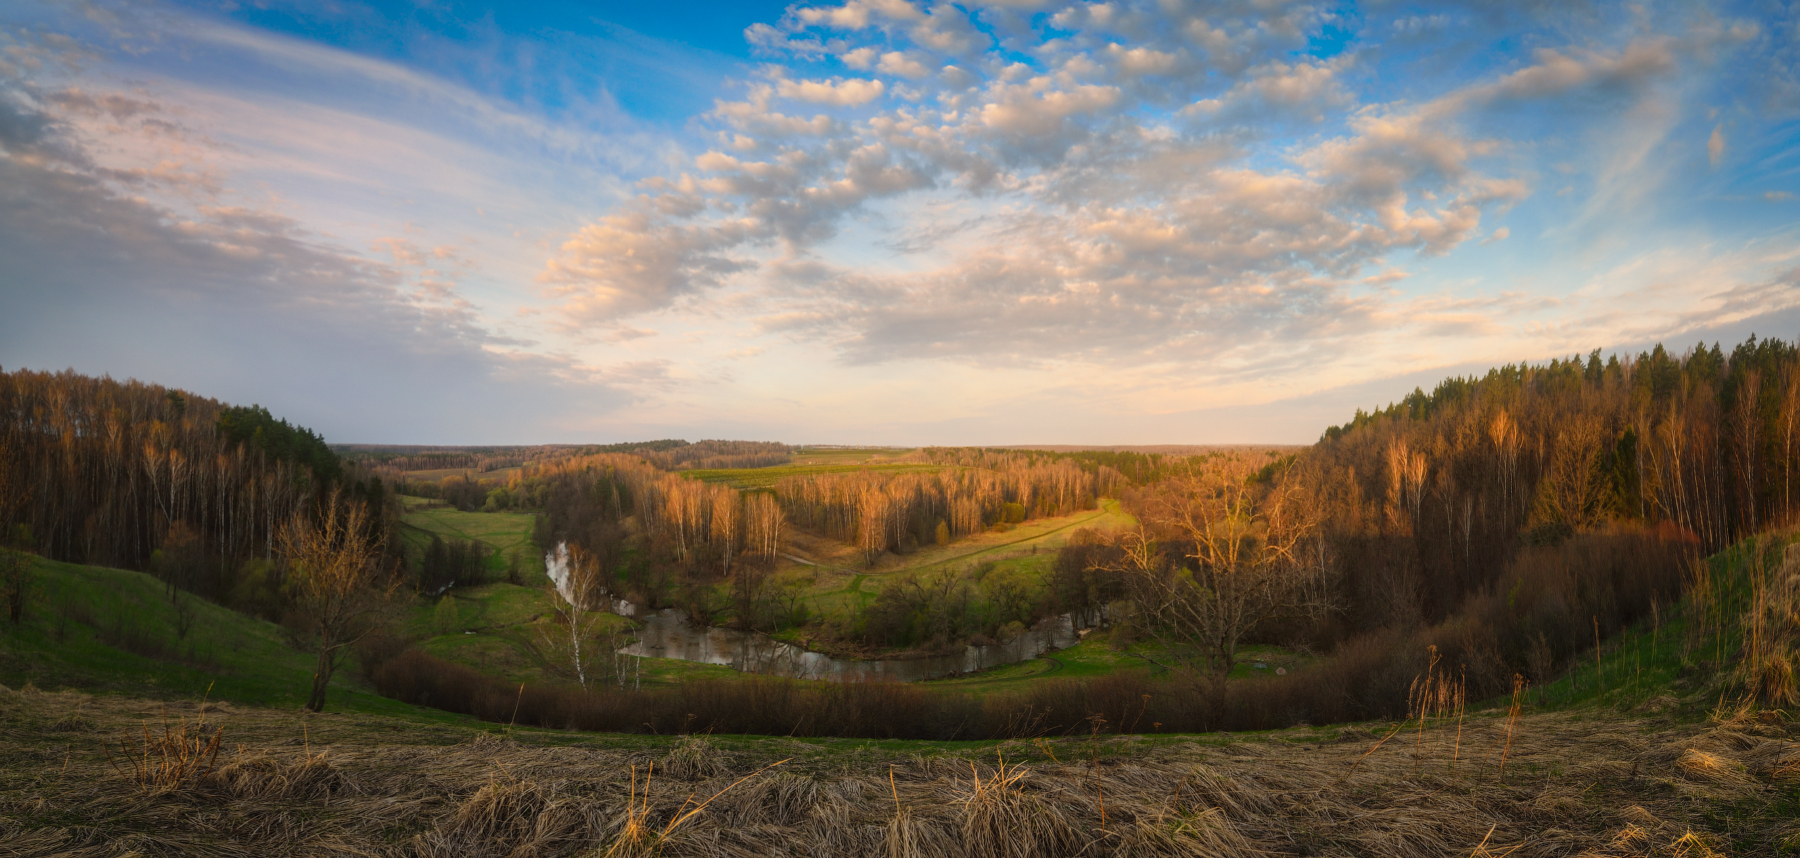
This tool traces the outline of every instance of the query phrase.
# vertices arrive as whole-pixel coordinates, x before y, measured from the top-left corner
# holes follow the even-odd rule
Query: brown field
[[[1003,856],[1572,856],[1786,854],[1800,844],[1794,804],[1800,781],[1800,730],[1765,715],[1680,721],[1671,699],[1632,713],[1595,709],[1509,718],[1493,711],[1417,726],[1374,725],[1237,735],[1059,737],[1036,741],[942,743],[585,734],[379,717],[160,702],[28,689],[0,693],[0,856],[44,855],[697,856],[806,855],[999,858]]]

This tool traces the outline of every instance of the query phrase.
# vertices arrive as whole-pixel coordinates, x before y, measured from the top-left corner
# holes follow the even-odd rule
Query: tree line
[[[1329,431],[1307,456],[1316,476],[1330,529],[1339,536],[1349,570],[1367,594],[1384,587],[1388,597],[1367,599],[1378,613],[1417,614],[1434,621],[1493,580],[1521,545],[1554,543],[1572,534],[1610,527],[1669,524],[1693,535],[1706,553],[1795,515],[1794,485],[1800,450],[1800,354],[1787,342],[1752,338],[1726,353],[1717,344],[1674,355],[1660,345],[1636,356],[1583,357],[1496,368],[1480,378],[1454,378]]]
[[[1095,507],[1099,498],[1117,491],[1124,478],[1106,465],[1089,471],[1068,460],[1034,461],[1024,457],[1000,455],[963,458],[980,464],[948,466],[936,472],[923,473],[874,470],[790,476],[779,480],[775,490],[786,516],[800,526],[855,544],[869,560],[887,551],[907,552],[926,544],[941,544],[979,532],[997,524],[1016,524],[1032,518],[1063,515]]]
[[[277,419],[261,406],[241,407],[158,385],[76,374],[17,370],[0,374],[0,519],[9,532],[27,532],[35,551],[54,559],[143,570],[172,532],[184,532],[208,570],[190,581],[194,590],[215,598],[231,587],[229,578],[250,558],[275,559],[279,527],[306,506],[340,490],[369,505],[376,524],[393,511],[382,481],[340,461],[315,432]]]
[[[1429,647],[1480,696],[1504,692],[1515,675],[1544,682],[1597,641],[1672,604],[1697,557],[1795,518],[1793,487],[1800,422],[1800,352],[1785,342],[1752,338],[1728,352],[1716,345],[1675,354],[1660,346],[1636,355],[1588,356],[1500,367],[1478,377],[1454,378],[1326,431],[1318,444],[1295,455],[1222,452],[1183,459],[1156,482],[1128,487],[1120,500],[1139,525],[1109,534],[1082,534],[1060,552],[1057,577],[1124,606],[1126,631],[1160,638],[1167,658],[1221,707],[1230,696],[1223,682],[1247,642],[1275,643],[1326,653],[1334,671],[1395,693],[1394,677],[1419,676]],[[1342,706],[1295,685],[1288,706],[1319,711]],[[1393,712],[1394,696],[1369,695],[1356,717]]]
[[[685,444],[658,449],[643,449],[635,451],[647,461],[665,470],[692,469],[732,469],[769,467],[789,463],[791,459],[791,448],[783,443],[746,441],[704,440],[693,444]]]

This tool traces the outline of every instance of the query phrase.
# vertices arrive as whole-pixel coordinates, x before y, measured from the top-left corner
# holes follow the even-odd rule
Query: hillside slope
[[[197,699],[210,693],[212,699],[268,707],[298,707],[303,704],[311,681],[314,657],[290,647],[280,626],[232,611],[186,593],[182,596],[193,616],[185,635],[179,632],[179,616],[162,582],[145,573],[33,558],[36,595],[22,625],[0,624],[0,682],[15,688],[27,685],[166,699]],[[327,704],[330,710],[420,715],[436,719],[456,717],[397,703],[375,694],[349,670],[338,672]]]

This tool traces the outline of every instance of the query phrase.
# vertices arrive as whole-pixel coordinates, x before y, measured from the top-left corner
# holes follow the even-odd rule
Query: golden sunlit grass
[[[148,791],[175,790],[213,772],[221,747],[223,728],[213,730],[209,738],[205,723],[189,724],[184,719],[174,725],[166,722],[155,733],[146,723],[141,730],[141,739],[130,730],[125,731],[116,749],[109,745],[102,746],[115,771],[123,778]]]
[[[1551,714],[1457,708],[1453,680],[1404,723],[1227,736],[1049,737],[1033,742],[911,743],[718,736],[653,737],[513,730],[503,737],[471,727],[423,724],[367,715],[318,715],[245,707],[152,702],[65,692],[0,691],[0,856],[331,854],[450,856],[835,855],[916,858],[1012,858],[1016,856],[1185,856],[1348,855],[1593,856],[1773,854],[1796,839],[1795,790],[1800,784],[1800,730],[1766,716],[1724,711],[1701,723],[1679,723],[1667,709],[1630,713],[1593,709]],[[87,729],[51,731],[78,711]],[[129,757],[118,744],[129,730]]]

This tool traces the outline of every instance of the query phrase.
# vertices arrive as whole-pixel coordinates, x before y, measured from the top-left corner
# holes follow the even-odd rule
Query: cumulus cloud
[[[572,327],[607,321],[666,306],[682,297],[719,282],[722,277],[752,267],[751,263],[729,257],[728,252],[751,236],[753,225],[738,220],[707,226],[671,223],[644,210],[611,215],[578,231],[562,245],[560,254],[549,262],[540,279],[551,286],[551,294],[564,300],[561,311]]]
[[[876,68],[882,73],[907,78],[923,78],[932,72],[922,60],[899,51],[892,51],[881,54]]]
[[[565,314],[584,323],[621,318],[729,286],[764,306],[763,331],[828,343],[857,363],[919,357],[1132,362],[1226,357],[1248,367],[1271,335],[1320,343],[1397,322],[1364,292],[1366,272],[1399,251],[1440,257],[1481,235],[1484,214],[1508,209],[1531,195],[1531,175],[1507,167],[1508,141],[1474,131],[1477,114],[1558,98],[1637,99],[1677,68],[1683,46],[1670,39],[1642,35],[1614,49],[1541,48],[1522,66],[1450,87],[1426,100],[1360,104],[1344,80],[1358,56],[1294,57],[1291,51],[1328,22],[1317,12],[1294,9],[1257,22],[1143,4],[1071,4],[1051,13],[1046,37],[999,8],[988,21],[1005,41],[973,65],[950,55],[968,48],[921,34],[967,17],[949,7],[855,0],[840,6],[794,8],[783,21],[785,38],[816,38],[863,78],[787,79],[782,72],[713,115],[764,147],[756,159],[712,151],[695,160],[695,185],[706,200],[686,221],[619,213],[576,233],[544,273],[566,299]],[[933,255],[931,264],[895,270],[843,261],[823,249],[848,217],[880,201],[892,253]],[[1330,130],[1275,157],[1247,158],[1233,136],[1253,137],[1284,117],[1327,124]],[[925,84],[915,103],[853,118],[842,109],[870,105],[900,78]],[[956,217],[916,222],[906,199],[925,191],[965,203]],[[776,111],[774,98],[808,101],[835,110],[799,124]],[[1466,311],[1444,312],[1427,326],[1434,336],[1480,330]],[[1410,36],[1449,25],[1444,16],[1395,20],[1391,31]],[[1206,95],[1160,114],[1145,109],[1183,91]],[[925,76],[936,55],[966,79]],[[1483,245],[1510,237],[1505,227],[1487,231]]]
[[[1204,116],[1237,119],[1246,115],[1267,118],[1270,112],[1290,112],[1317,120],[1323,119],[1323,110],[1350,102],[1351,96],[1338,80],[1338,74],[1351,58],[1343,56],[1332,62],[1289,62],[1275,61],[1250,69],[1248,75],[1224,94],[1196,102],[1188,108],[1188,112]]]
[[[885,84],[879,80],[853,78],[840,80],[782,80],[777,87],[777,92],[781,97],[841,107],[862,105],[881,96],[885,90]]]

